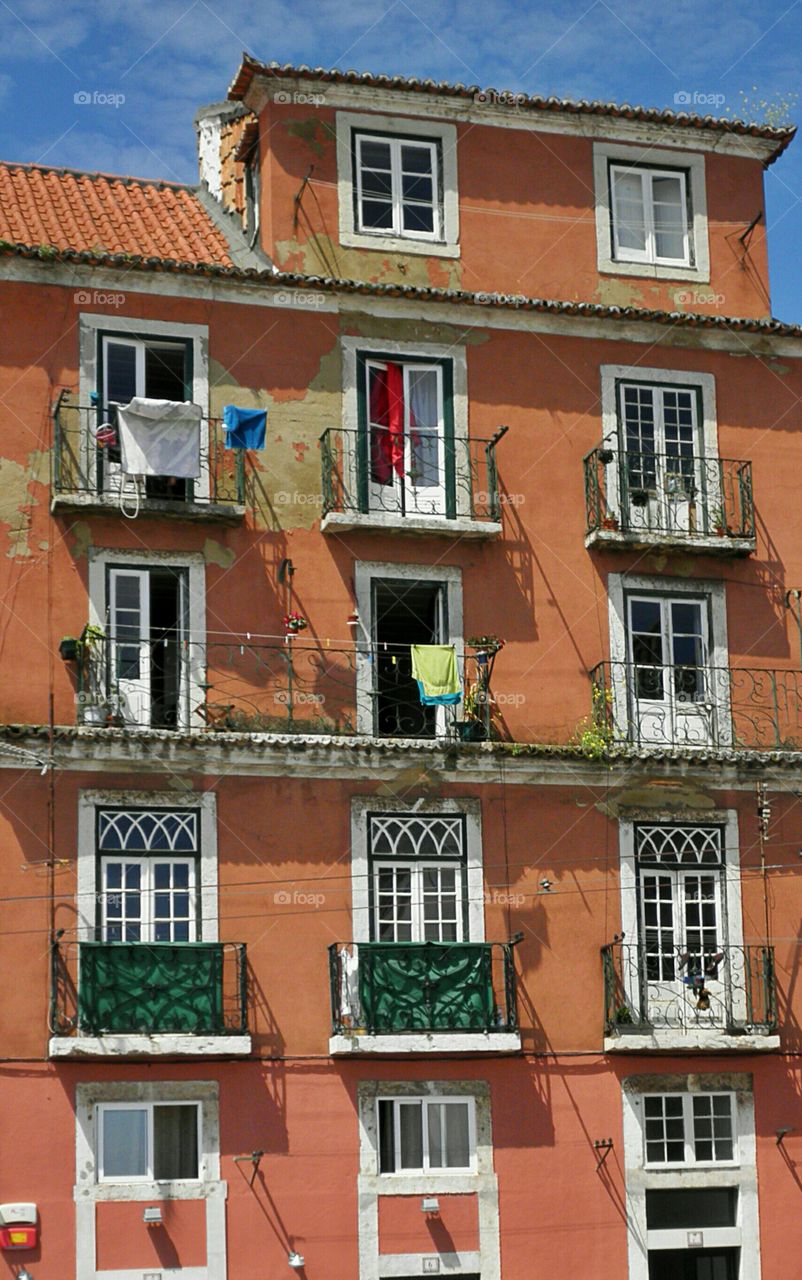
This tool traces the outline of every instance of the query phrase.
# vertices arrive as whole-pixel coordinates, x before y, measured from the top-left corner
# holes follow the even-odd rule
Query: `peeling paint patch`
[[[78,521],[72,527],[70,531],[73,541],[73,553],[76,558],[83,558],[87,556],[94,545],[90,526],[87,522]]]
[[[646,305],[642,286],[625,279],[611,278],[605,278],[600,280],[594,300],[603,305],[628,307],[632,306],[641,307]]]
[[[237,556],[234,550],[224,546],[213,539],[209,538],[204,542],[203,553],[206,563],[215,564],[222,568],[227,569],[231,568]]]
[[[310,116],[303,120],[298,120],[287,122],[286,129],[289,136],[296,137],[303,141],[318,157],[323,156],[326,146],[334,145],[336,137],[335,129],[331,124],[321,121],[318,117]]]
[[[294,451],[296,461],[300,463],[304,462],[306,454],[309,448],[309,444],[305,442],[296,440],[292,442],[292,447]]]
[[[47,485],[49,477],[49,454],[34,450],[29,456],[25,466],[8,458],[0,458],[0,524],[6,526],[10,544],[7,554],[9,559],[28,558],[33,554],[28,542],[32,519],[32,509],[40,504],[29,488],[34,483]]]
[[[641,810],[648,813],[663,812],[708,812],[716,809],[716,801],[691,780],[666,785],[664,780],[658,779],[612,794],[608,799],[597,802],[594,807],[609,818],[618,819],[623,811]]]
[[[422,255],[393,255],[387,257],[360,249],[351,249],[343,246],[319,227],[315,227],[315,240],[295,238],[287,240],[277,241],[274,247],[276,264],[284,270],[310,274],[331,273],[331,263],[335,264],[338,276],[378,283],[400,283],[429,288],[434,281],[433,271],[437,273],[437,286],[448,289],[460,289],[462,285],[462,268],[459,259],[438,259],[434,261]]]

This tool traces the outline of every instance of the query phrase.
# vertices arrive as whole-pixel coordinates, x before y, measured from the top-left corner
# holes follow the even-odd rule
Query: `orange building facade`
[[[762,177],[794,132],[602,104],[544,101],[455,86],[271,66],[245,59],[226,100],[198,112],[199,187],[21,165],[0,166],[2,356],[2,845],[4,854],[0,1266],[42,1280],[259,1280],[295,1273],[313,1280],[406,1280],[423,1274],[525,1280],[539,1269],[624,1280],[783,1280],[802,1240],[797,1204],[802,1143],[798,973],[802,820],[802,561],[797,484],[802,332],[770,319]],[[425,664],[454,655],[445,678]]]

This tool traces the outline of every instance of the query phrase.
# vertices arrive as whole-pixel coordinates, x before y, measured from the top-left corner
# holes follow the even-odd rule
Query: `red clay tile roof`
[[[797,126],[771,126],[738,120],[628,104],[538,96],[491,88],[410,77],[322,68],[272,62],[264,63],[243,52],[243,60],[229,89],[228,98],[236,100],[244,99],[253,80],[258,77],[300,79],[347,85],[359,85],[382,89],[411,91],[423,95],[448,97],[501,106],[507,105],[514,111],[526,110],[613,117],[701,130],[712,130],[768,139],[777,143],[769,163],[775,159],[792,140]]]
[[[224,235],[215,225],[190,186],[35,165],[0,163],[0,240],[20,246],[51,246],[57,250],[130,255],[188,263],[231,267],[232,263]]]

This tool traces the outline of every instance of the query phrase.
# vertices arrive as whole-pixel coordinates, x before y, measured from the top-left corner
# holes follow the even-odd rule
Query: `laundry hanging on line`
[[[455,705],[461,700],[462,694],[455,648],[453,645],[411,645],[412,675],[418,684],[421,705]]]
[[[264,449],[266,440],[266,427],[267,411],[263,409],[249,409],[227,404],[223,411],[223,425],[225,433],[225,448],[230,449],[247,449],[251,450]]]
[[[200,437],[201,407],[192,403],[134,397],[128,405],[119,407],[117,412],[122,468],[125,474],[145,476],[163,476],[193,479],[200,477]]]

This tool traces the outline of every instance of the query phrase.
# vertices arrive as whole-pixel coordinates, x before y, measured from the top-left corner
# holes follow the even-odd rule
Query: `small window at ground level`
[[[98,1152],[98,1182],[119,1182],[193,1180],[199,1178],[199,1141],[200,1103],[144,1103],[99,1104],[97,1110]]]
[[[474,1099],[427,1099],[396,1098],[378,1100],[379,1141],[379,1165],[381,1173],[393,1173],[431,1171],[473,1171],[475,1164]]]
[[[646,1165],[713,1164],[731,1163],[736,1159],[733,1093],[646,1094],[643,1099],[643,1119]]]

